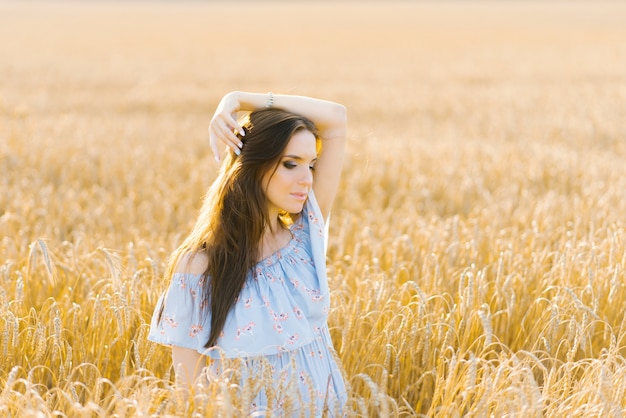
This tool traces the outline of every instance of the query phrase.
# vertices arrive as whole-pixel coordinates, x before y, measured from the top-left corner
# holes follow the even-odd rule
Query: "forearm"
[[[195,350],[176,346],[172,346],[172,360],[175,373],[176,383],[181,387],[190,387],[197,382],[199,377],[201,376],[205,361],[203,356]]]
[[[312,121],[318,129],[321,136],[326,139],[333,138],[344,138],[347,133],[347,120],[346,109],[343,105],[333,102],[304,96],[273,94],[273,98],[271,106],[301,115]],[[238,91],[232,93],[236,98],[242,111],[251,111],[261,109],[267,107],[270,102],[270,95],[267,93],[251,93]]]

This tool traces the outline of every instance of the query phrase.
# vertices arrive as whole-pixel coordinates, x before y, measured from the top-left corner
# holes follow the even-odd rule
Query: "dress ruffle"
[[[315,409],[310,411],[311,415],[319,415],[322,409],[329,407],[342,409],[346,399],[344,382],[333,355],[334,351],[328,330],[327,321],[330,300],[326,273],[325,254],[326,231],[322,215],[312,191],[299,218],[291,227],[292,238],[286,246],[260,262],[250,271],[241,293],[230,312],[215,348],[205,349],[210,331],[210,310],[201,303],[203,275],[177,273],[173,276],[168,289],[158,301],[152,320],[148,339],[158,343],[193,349],[212,358],[209,366],[211,373],[220,374],[221,359],[240,358],[253,370],[256,363],[270,364],[273,373],[286,373],[298,379],[300,397],[305,404],[315,403]],[[255,398],[254,410],[262,411],[266,402],[262,393]],[[161,321],[156,320],[162,307]]]
[[[311,342],[326,324],[329,307],[329,293],[325,268],[324,229],[323,220],[314,196],[311,192],[301,215],[291,227],[292,238],[287,245],[257,264],[251,271],[239,297],[228,316],[222,333],[216,343],[226,357],[249,357],[274,354],[297,349]],[[193,349],[217,359],[220,355],[204,348],[210,334],[210,310],[201,304],[203,280],[202,275],[175,273],[167,291],[159,300],[152,319],[149,339],[155,342]],[[164,304],[161,321],[157,323],[157,314],[161,308]]]

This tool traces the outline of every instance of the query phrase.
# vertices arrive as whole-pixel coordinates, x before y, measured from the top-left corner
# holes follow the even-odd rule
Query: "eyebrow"
[[[300,161],[306,160],[302,157],[297,155],[284,155],[283,158],[288,158]],[[318,160],[318,157],[314,157],[316,158],[311,159],[311,162],[314,162]]]

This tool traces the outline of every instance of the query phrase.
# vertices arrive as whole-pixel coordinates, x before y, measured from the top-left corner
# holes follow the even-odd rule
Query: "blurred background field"
[[[218,170],[209,150],[206,128],[219,98],[231,89],[313,95],[346,104],[350,115],[350,142],[341,191],[333,211],[328,259],[333,304],[329,324],[351,388],[350,408],[356,416],[623,416],[626,412],[625,232],[626,194],[626,5],[618,2],[269,2],[145,2],[0,2],[0,416],[129,416],[240,415],[246,411],[236,387],[228,389],[220,381],[185,406],[173,391],[169,351],[146,341],[147,323],[165,282],[162,275],[167,257],[191,228],[205,191]]]

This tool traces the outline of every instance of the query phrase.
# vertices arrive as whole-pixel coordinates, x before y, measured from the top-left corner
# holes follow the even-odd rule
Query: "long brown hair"
[[[314,133],[319,148],[320,143],[315,125],[304,117],[278,109],[265,109],[250,113],[243,126],[246,135],[240,138],[244,144],[239,156],[230,150],[221,166],[218,177],[208,190],[200,214],[192,231],[180,247],[171,256],[166,275],[171,278],[183,256],[204,253],[208,256],[208,264],[203,276],[202,306],[209,305],[211,317],[210,333],[206,348],[216,345],[230,310],[239,296],[247,278],[248,272],[259,260],[260,253],[259,248],[264,231],[269,225],[267,200],[262,185],[262,179],[266,173],[274,173],[289,141],[293,134],[304,129]],[[282,214],[288,218],[291,214]]]

